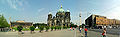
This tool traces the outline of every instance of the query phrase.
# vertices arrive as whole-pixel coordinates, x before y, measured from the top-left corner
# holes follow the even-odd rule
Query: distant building
[[[47,23],[50,27],[53,26],[66,26],[70,25],[70,19],[71,21],[70,17],[70,13],[69,10],[65,11],[64,10],[62,7],[62,6],[61,4],[61,8],[57,11],[56,16],[53,16],[50,12],[48,15]]]
[[[14,22],[9,22],[11,23],[11,27],[16,27],[20,25],[25,28],[28,28],[33,25],[33,22],[27,22],[21,21],[18,21]]]
[[[108,26],[112,25],[110,26],[119,26],[120,24],[120,20],[113,19],[109,19],[104,16],[96,15],[92,15],[86,19],[85,22],[86,25],[89,25],[89,27],[93,27],[97,26],[98,27]]]

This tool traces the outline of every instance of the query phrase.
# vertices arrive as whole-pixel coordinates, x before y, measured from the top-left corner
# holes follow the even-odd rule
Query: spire
[[[64,8],[63,10],[62,5],[61,3],[61,8],[56,12],[64,12]]]
[[[62,5],[61,3],[61,7],[62,9]]]

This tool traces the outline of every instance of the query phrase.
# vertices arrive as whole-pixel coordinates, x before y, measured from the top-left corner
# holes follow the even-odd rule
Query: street
[[[18,32],[0,32],[0,37],[74,37],[75,31],[71,30],[73,31],[65,30],[56,30],[58,31],[54,31],[44,32],[40,33],[39,31],[35,31],[35,33],[31,34],[30,31],[24,31],[24,34],[19,34],[18,36]]]
[[[17,32],[0,32],[0,37],[82,37],[83,34],[83,37],[84,37],[84,33],[83,29],[81,34],[78,29],[72,30],[71,31],[68,29],[64,29],[62,30],[58,30],[54,31],[44,32],[40,33],[39,31],[34,31],[36,32],[31,34],[30,31],[24,31],[23,30],[24,34],[21,34]],[[100,32],[88,31],[88,37],[102,37],[102,36]],[[107,34],[107,37],[118,37],[118,35]]]

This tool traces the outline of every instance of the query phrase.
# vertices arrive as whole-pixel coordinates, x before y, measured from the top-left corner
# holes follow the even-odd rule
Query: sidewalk
[[[88,30],[88,37],[102,37],[101,33],[102,34],[103,33],[91,31]],[[84,37],[84,30],[83,28],[81,34],[77,28],[76,32],[77,30],[77,37],[82,37],[83,36]],[[107,37],[119,37],[119,35],[117,35],[107,34]]]
[[[64,29],[60,30],[52,31],[44,32],[44,30],[41,34],[39,31],[34,31],[36,32],[31,34],[30,31],[24,31],[23,30],[24,34],[18,34],[18,32],[0,32],[0,37],[74,37],[74,30],[71,30],[71,31],[67,29]]]

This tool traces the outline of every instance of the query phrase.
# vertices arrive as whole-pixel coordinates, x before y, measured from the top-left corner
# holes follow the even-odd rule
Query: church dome
[[[49,12],[49,14],[52,14],[52,12]]]
[[[70,12],[68,9],[66,12]]]
[[[62,8],[62,4],[61,7],[57,12],[64,12],[64,9]]]

